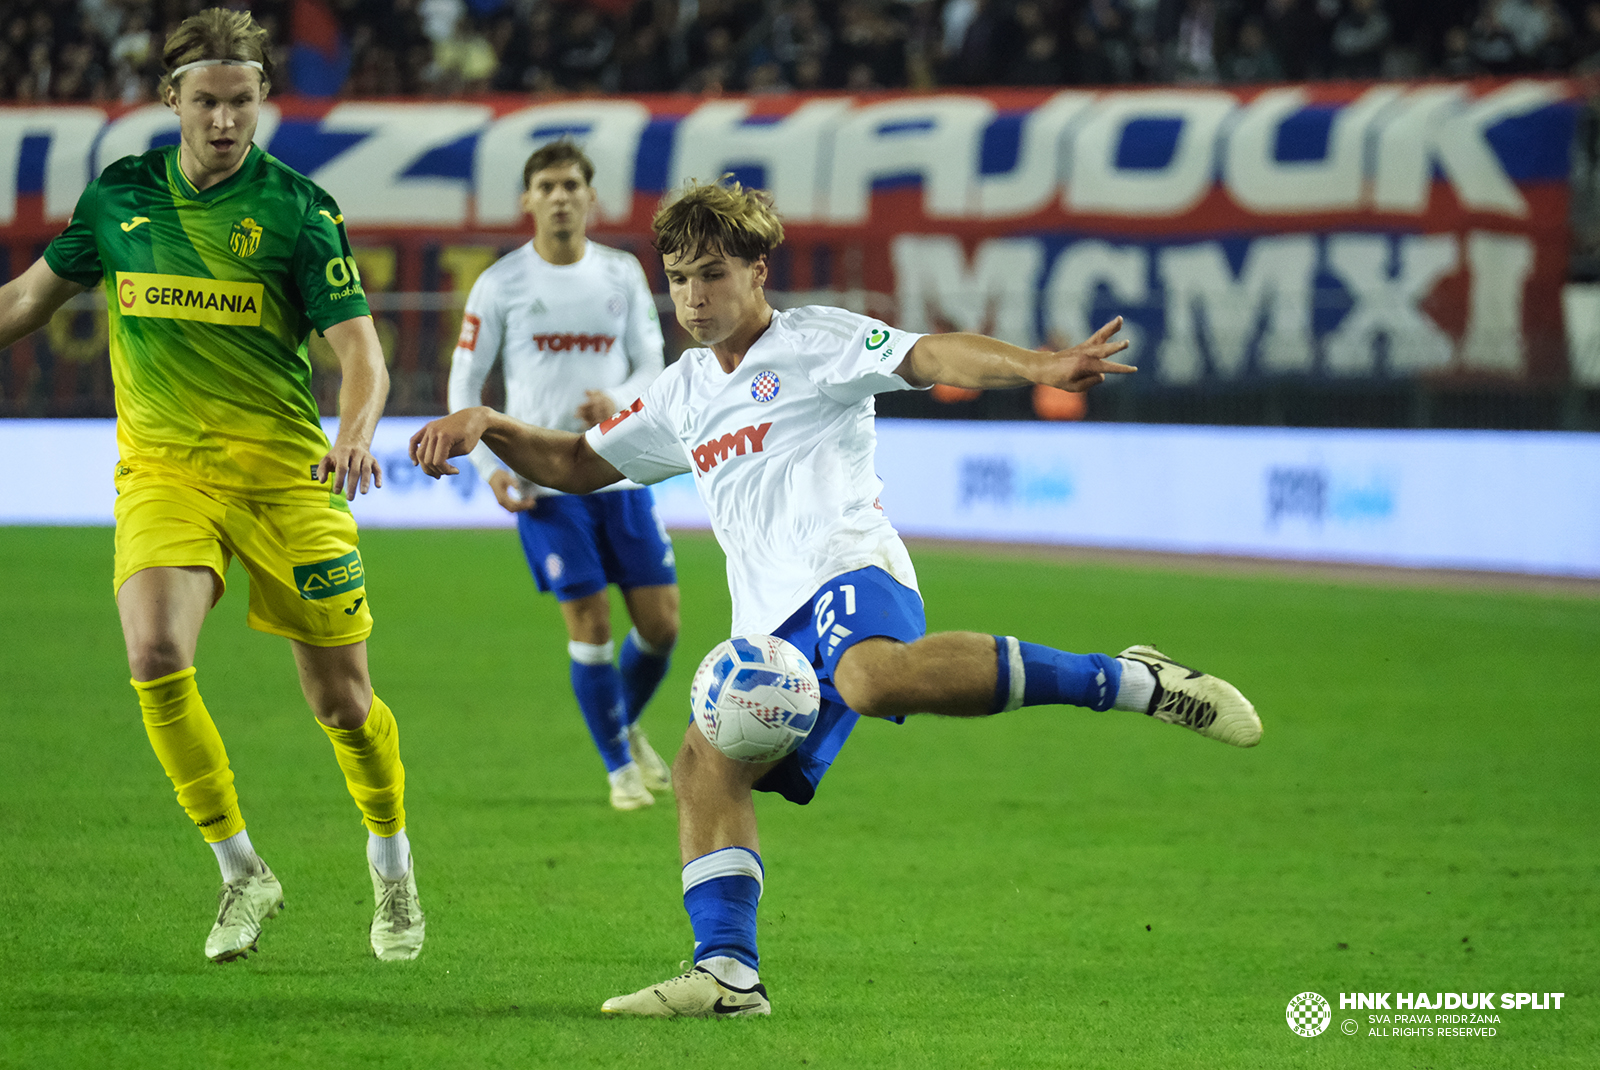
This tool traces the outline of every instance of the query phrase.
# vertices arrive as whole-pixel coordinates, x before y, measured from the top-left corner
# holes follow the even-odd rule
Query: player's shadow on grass
[[[454,798],[440,794],[430,794],[424,797],[430,805],[449,807],[456,818],[473,811],[498,813],[545,810],[555,808],[573,811],[598,810],[611,811],[608,799],[603,793],[557,795],[521,794],[497,796],[474,795],[469,797]],[[657,800],[671,800],[671,794],[663,794]]]
[[[599,1020],[601,996],[590,1000],[560,1002],[517,994],[493,1003],[423,994],[375,990],[370,997],[330,996],[242,990],[232,993],[211,993],[201,999],[191,994],[107,993],[102,997],[57,992],[21,998],[12,1003],[7,1017],[11,1026],[22,1030],[30,1020],[35,1029],[66,1029],[81,1035],[86,1024],[96,1033],[135,1035],[155,1031],[214,1035],[238,1028],[259,1039],[278,1027],[301,1034],[311,1022],[317,1030],[392,1031],[395,1035],[420,1033],[469,1034],[478,1026],[518,1022]]]

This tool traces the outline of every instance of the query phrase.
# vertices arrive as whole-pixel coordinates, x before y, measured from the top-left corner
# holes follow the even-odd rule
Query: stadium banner
[[[1540,432],[1395,431],[892,420],[878,421],[882,508],[903,535],[1404,566],[1600,577],[1600,435]],[[0,469],[0,524],[111,524],[116,437],[111,420],[0,420],[0,454],[36,460]],[[510,527],[513,522],[469,463],[459,475],[433,481],[406,459],[407,442],[424,420],[399,417],[382,421],[372,449],[384,470],[384,486],[352,503],[364,527]],[[710,525],[690,476],[684,475],[655,486],[658,512],[672,530],[703,529]]]
[[[1557,78],[1459,82],[1291,84],[1237,89],[1023,90],[741,97],[483,98],[400,102],[272,100],[264,110],[256,140],[334,195],[351,230],[387,348],[401,373],[401,398],[437,391],[467,288],[486,265],[528,236],[518,204],[523,161],[535,146],[563,134],[580,140],[597,163],[595,237],[640,254],[659,293],[665,286],[647,238],[650,215],[668,189],[728,172],[773,192],[790,238],[771,266],[776,304],[833,303],[882,316],[909,330],[978,329],[1030,347],[1079,340],[1113,314],[1125,314],[1143,389],[1243,385],[1287,377],[1354,383],[1421,377],[1513,383],[1569,381],[1561,302],[1569,251],[1569,157],[1579,103],[1575,84]],[[64,224],[87,181],[113,159],[177,140],[176,117],[155,105],[0,107],[0,242],[16,275]],[[37,343],[45,355],[103,349],[103,330],[88,320],[59,327]]]

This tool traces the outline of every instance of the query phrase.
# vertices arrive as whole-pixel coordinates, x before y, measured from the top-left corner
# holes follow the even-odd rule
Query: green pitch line
[[[373,679],[399,719],[429,944],[415,964],[378,964],[365,954],[370,901],[359,822],[324,739],[301,700],[285,642],[247,630],[242,570],[201,636],[199,682],[230,750],[252,838],[284,882],[288,903],[248,962],[214,967],[200,953],[215,905],[216,866],[176,805],[141,730],[109,590],[111,535],[106,529],[0,529],[0,920],[0,1067],[839,1067],[1332,1068],[1589,1066],[1600,1045],[1598,703],[1594,687],[1600,606],[1589,600],[1055,564],[922,550],[916,556],[931,627],[991,630],[1086,652],[1145,642],[1234,680],[1259,706],[1266,728],[1260,747],[1243,753],[1131,714],[1033,708],[981,722],[863,723],[811,807],[759,802],[768,875],[760,944],[775,1016],[763,1022],[602,1021],[601,1000],[673,974],[691,946],[681,905],[672,803],[618,815],[569,690],[556,606],[535,595],[512,532],[367,532],[362,547],[378,629],[372,643]],[[1562,1010],[1503,1012],[1494,1038],[1368,1037],[1367,1012],[1338,1011],[1339,992],[1563,991]],[[720,553],[704,535],[678,538],[686,626],[671,674],[645,723],[665,754],[684,731],[688,680],[701,654],[726,634],[728,610]],[[1309,989],[1334,1001],[1333,1029],[1307,1040],[1286,1028],[1287,1001]]]

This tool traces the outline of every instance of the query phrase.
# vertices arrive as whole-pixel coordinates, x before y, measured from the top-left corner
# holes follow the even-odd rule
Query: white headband
[[[220,65],[229,66],[237,66],[253,68],[264,75],[264,68],[262,62],[250,60],[226,59],[205,59],[181,65],[170,73],[169,78],[174,79],[193,69]]]

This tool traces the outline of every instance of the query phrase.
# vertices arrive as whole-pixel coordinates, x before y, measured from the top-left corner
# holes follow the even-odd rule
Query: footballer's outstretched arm
[[[18,277],[0,287],[0,349],[8,348],[14,342],[46,324],[61,305],[71,298],[85,291],[86,287],[56,275],[44,259],[40,258]]]
[[[1087,341],[1055,353],[1030,350],[979,334],[963,332],[927,335],[918,340],[896,370],[900,376],[917,387],[935,383],[974,389],[991,389],[1043,384],[1075,392],[1083,392],[1104,381],[1106,375],[1135,373],[1135,367],[1108,359],[1129,346],[1126,340],[1111,341],[1124,322],[1120,316],[1103,326]]]
[[[469,453],[480,440],[513,470],[538,485],[574,494],[588,493],[624,479],[623,474],[593,450],[583,434],[557,431],[529,425],[484,406],[463,409],[425,425],[410,441],[410,458],[434,478],[459,472],[448,460]]]

